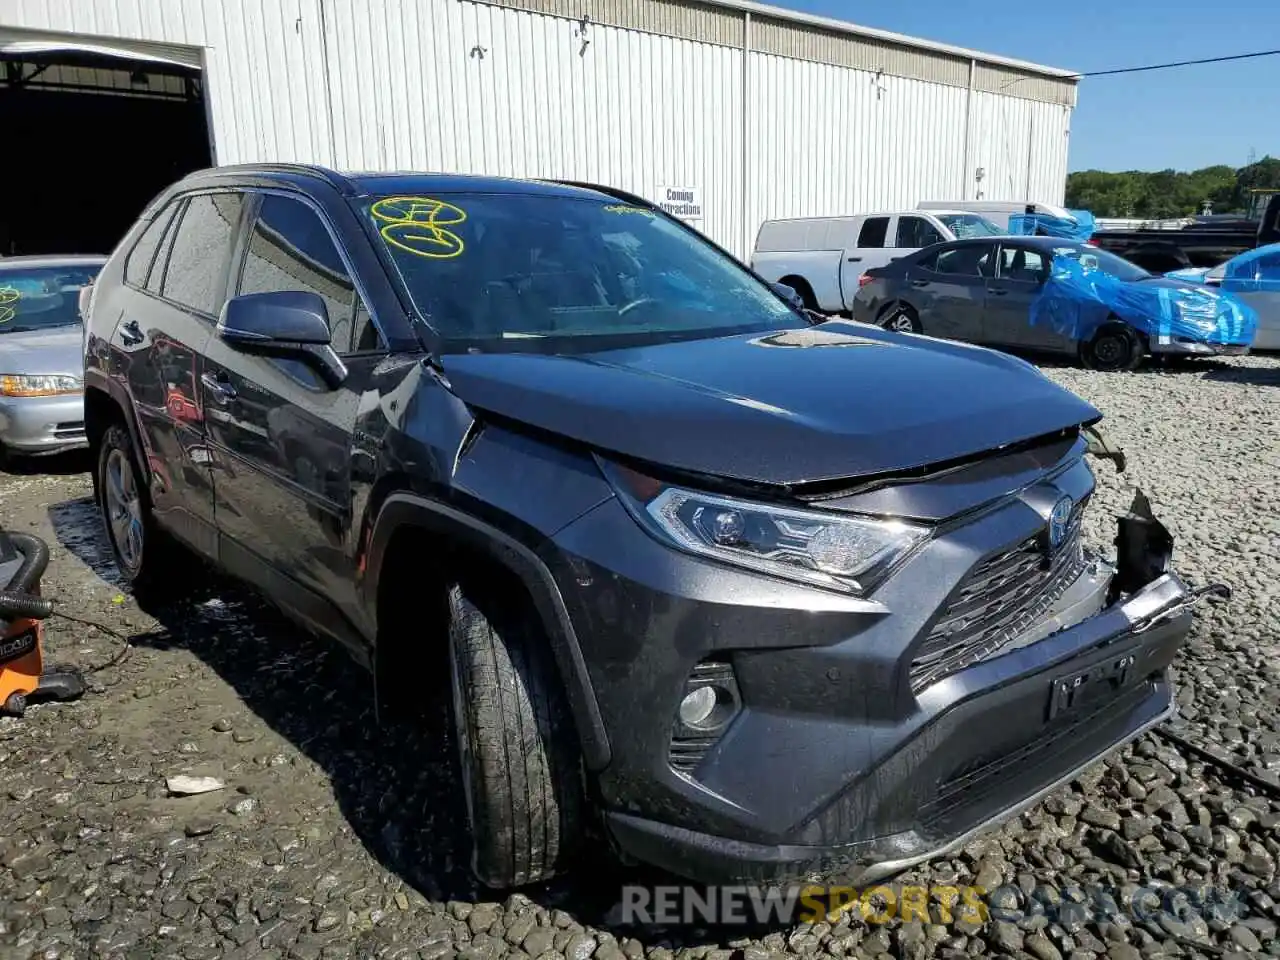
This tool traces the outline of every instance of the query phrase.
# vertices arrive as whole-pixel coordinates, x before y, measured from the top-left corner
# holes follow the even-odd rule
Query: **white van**
[[[932,244],[970,236],[996,236],[1007,232],[979,214],[967,211],[934,209],[929,211],[871,213],[849,216],[787,219],[765,221],[759,229],[750,266],[766,280],[794,288],[809,308],[828,313],[840,313],[850,310],[863,272]]]
[[[998,224],[1002,231],[1008,231],[1010,217],[1031,214],[1038,214],[1061,219],[1073,219],[1065,208],[1050,204],[1037,202],[976,200],[963,201],[948,200],[944,201],[923,201],[918,204],[918,210],[937,211],[942,210],[949,211],[962,210],[981,215]]]

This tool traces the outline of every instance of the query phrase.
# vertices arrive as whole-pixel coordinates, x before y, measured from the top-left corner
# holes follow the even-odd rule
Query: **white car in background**
[[[764,279],[793,288],[808,309],[834,314],[850,312],[864,272],[933,244],[964,238],[1002,235],[1004,231],[979,214],[958,210],[913,211],[771,220],[760,225],[750,266]]]
[[[1174,271],[1165,275],[1173,278],[1193,281],[1231,293],[1254,311],[1257,318],[1257,330],[1252,346],[1256,350],[1280,350],[1280,244],[1271,244],[1239,255],[1212,269],[1198,268]]]

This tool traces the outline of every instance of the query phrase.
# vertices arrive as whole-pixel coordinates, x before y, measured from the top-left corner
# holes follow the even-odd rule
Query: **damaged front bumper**
[[[1165,335],[1165,336],[1150,338],[1149,345],[1150,352],[1154,355],[1195,356],[1228,356],[1245,355],[1250,352],[1250,346],[1246,344],[1222,344]]]
[[[678,874],[708,882],[732,880],[771,882],[822,875],[864,885],[952,851],[1029,807],[1097,761],[1168,718],[1174,711],[1169,669],[1190,630],[1192,609],[1204,596],[1229,596],[1221,584],[1192,590],[1171,567],[1172,539],[1139,492],[1128,515],[1119,519],[1116,564],[1090,557],[1082,572],[1031,628],[989,657],[966,667],[916,693],[921,721],[892,731],[872,724],[858,736],[897,736],[895,747],[879,756],[874,768],[855,772],[846,789],[775,843],[712,835],[622,812],[607,814],[610,831],[623,851]],[[759,745],[761,780],[788,777],[786,757],[775,756],[766,740]],[[824,731],[833,736],[852,731],[832,722]],[[876,825],[895,822],[910,825],[883,833]],[[803,805],[804,783],[795,784],[796,800]],[[812,732],[821,737],[825,728],[815,719]]]

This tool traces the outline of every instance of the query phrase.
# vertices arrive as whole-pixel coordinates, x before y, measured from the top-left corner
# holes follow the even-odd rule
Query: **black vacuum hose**
[[[29,594],[10,591],[0,591],[0,619],[7,620],[25,619],[44,620],[50,617],[52,613],[52,605],[50,601]]]
[[[0,593],[0,618],[11,619],[25,618],[41,620],[48,618],[52,612],[52,603],[30,593],[36,586],[47,568],[51,553],[46,543],[38,537],[29,534],[9,533],[7,537],[17,550],[24,555],[24,561],[10,581]]]

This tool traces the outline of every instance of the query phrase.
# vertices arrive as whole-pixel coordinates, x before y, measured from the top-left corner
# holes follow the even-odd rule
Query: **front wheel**
[[[480,880],[490,887],[502,889],[543,881],[563,871],[578,851],[582,834],[584,801],[580,750],[547,640],[531,610],[484,589],[458,583],[449,590],[451,682],[463,786],[473,842],[472,869]]]
[[[1119,324],[1111,324],[1100,329],[1090,341],[1082,347],[1082,355],[1086,366],[1099,371],[1109,372],[1134,370],[1141,364],[1144,354],[1143,343],[1137,334],[1127,325]]]

